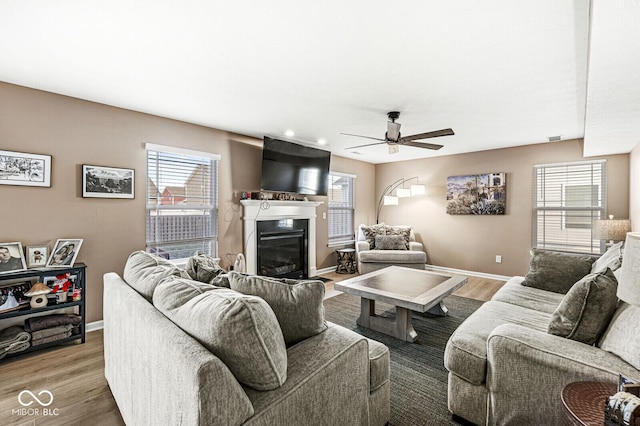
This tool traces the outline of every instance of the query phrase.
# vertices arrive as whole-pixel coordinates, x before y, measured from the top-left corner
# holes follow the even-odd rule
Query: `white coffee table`
[[[448,275],[427,271],[395,266],[385,268],[335,283],[333,289],[361,297],[361,312],[356,324],[406,341],[412,342],[417,339],[417,334],[413,327],[411,320],[411,311],[445,316],[448,310],[441,301],[467,282],[467,278],[462,276]],[[394,319],[379,316],[375,314],[375,301],[386,303],[395,306],[396,314]]]

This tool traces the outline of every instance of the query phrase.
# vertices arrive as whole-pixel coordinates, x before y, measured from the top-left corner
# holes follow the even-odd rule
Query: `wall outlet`
[[[322,213],[322,218],[325,219],[327,219],[327,213],[325,212]]]
[[[502,263],[502,256],[500,255],[496,255],[495,259],[496,263]]]

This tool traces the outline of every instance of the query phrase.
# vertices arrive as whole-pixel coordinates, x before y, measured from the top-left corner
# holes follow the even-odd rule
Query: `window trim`
[[[193,150],[171,146],[161,145],[150,143],[144,143],[146,162],[146,183],[147,187],[145,193],[145,229],[149,226],[148,219],[150,211],[191,210],[206,212],[211,212],[211,219],[214,226],[211,242],[212,251],[211,256],[218,257],[219,225],[219,172],[221,155],[207,152]],[[149,151],[160,153],[183,155],[210,160],[212,165],[216,173],[211,175],[211,195],[215,196],[215,200],[210,199],[211,203],[198,205],[163,205],[160,208],[160,197],[157,203],[150,204],[149,193],[149,182],[152,178],[149,174]],[[171,245],[173,242],[153,242],[147,241],[147,236],[145,236],[145,250],[148,250],[150,246],[156,246]],[[169,261],[177,265],[186,264],[188,257],[168,259]],[[181,243],[192,241],[201,241],[208,240],[210,238],[178,239],[175,242]]]
[[[331,179],[332,176],[352,179],[351,188],[351,194],[350,207],[338,207],[332,208],[330,199],[327,200],[327,214],[330,215],[331,211],[351,211],[351,219],[354,227],[355,225],[355,189],[357,176],[354,174],[334,171],[330,171],[327,179]],[[348,238],[339,239],[334,236],[333,240],[329,234],[330,229],[329,223],[327,227],[328,232],[327,237],[327,247],[336,247],[348,245],[355,243],[355,229],[353,229],[349,239],[348,236],[342,236]]]
[[[601,219],[605,218],[607,213],[607,159],[595,159],[580,161],[543,164],[534,164],[532,171],[532,228],[531,239],[532,247],[563,252],[597,255],[601,253],[601,246],[595,243],[593,236],[593,222],[587,227],[566,226],[566,216],[562,216],[559,223],[562,229],[589,229],[591,233],[591,247],[583,246],[591,251],[570,250],[571,246],[567,243],[561,248],[548,248],[547,245],[553,245],[544,237],[540,240],[538,236],[539,227],[538,223],[540,212],[581,212],[590,211],[593,221],[594,213],[598,212]],[[548,182],[539,182],[539,171],[553,168],[589,166],[593,169],[595,165],[600,165],[600,180],[595,182],[592,175],[590,183],[580,184],[593,186],[596,182],[600,188],[597,194],[601,205],[581,206],[539,206],[540,192]],[[561,191],[561,200],[549,200],[550,203],[557,202],[566,203],[564,187]],[[578,173],[578,171],[567,170],[567,174]],[[548,200],[543,198],[544,203]]]

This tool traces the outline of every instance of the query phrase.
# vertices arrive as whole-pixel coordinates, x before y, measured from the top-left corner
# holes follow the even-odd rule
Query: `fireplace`
[[[317,275],[316,266],[316,208],[323,202],[307,201],[291,201],[271,200],[267,201],[253,200],[240,200],[243,207],[244,237],[244,253],[246,260],[247,273],[275,276],[286,276],[301,267],[303,277],[312,277]],[[258,269],[259,244],[272,248],[263,251],[260,255],[260,263],[269,262],[264,266],[274,271],[266,273]],[[302,247],[302,261],[289,261],[289,257],[300,253]],[[304,236],[301,241],[299,229],[304,229]],[[282,226],[267,225],[268,222],[278,223]],[[262,233],[266,233],[263,237],[263,241],[259,242]],[[294,234],[287,235],[290,231],[298,231]],[[296,275],[288,276],[300,276],[298,271]],[[298,225],[304,221],[305,225]]]
[[[307,278],[308,238],[308,219],[281,219],[279,220],[261,221],[257,222],[257,263],[256,270],[259,275],[286,278]]]

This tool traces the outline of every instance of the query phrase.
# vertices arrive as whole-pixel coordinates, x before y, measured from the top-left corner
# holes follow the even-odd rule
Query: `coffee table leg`
[[[448,309],[441,300],[439,303],[427,311],[427,313],[434,315],[441,316],[446,316],[448,313]]]
[[[359,325],[366,328],[371,328],[370,321],[371,317],[375,316],[375,301],[370,299],[361,298],[361,309],[360,316],[356,322]]]
[[[411,311],[408,309],[396,306],[395,334],[395,337],[402,340],[410,342],[414,342],[417,338],[417,333],[413,327],[411,319]]]

